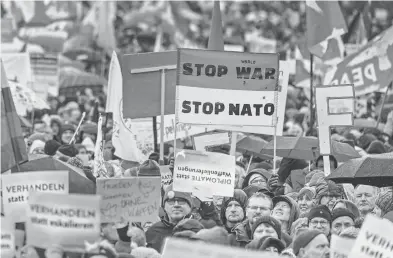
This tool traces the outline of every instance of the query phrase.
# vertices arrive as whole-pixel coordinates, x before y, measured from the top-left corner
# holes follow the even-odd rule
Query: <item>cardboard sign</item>
[[[158,215],[158,211],[160,206],[161,194],[160,190],[161,182],[161,177],[140,177],[138,178],[123,178],[117,179],[113,178],[109,179],[97,179],[97,194],[102,195],[101,210],[101,216],[102,222],[115,222],[132,221],[136,222],[145,221],[154,221]]]
[[[3,194],[4,214],[8,217],[12,217],[15,222],[24,222],[26,219],[26,208],[28,207],[27,203],[29,198],[29,192],[33,191],[55,193],[69,193],[69,171],[44,171],[42,172],[17,173],[6,175],[2,175],[2,188]]]
[[[221,153],[206,152],[202,152],[191,150],[177,150],[173,178],[173,188],[175,191],[196,193],[199,192],[203,192],[205,196],[211,196],[215,195],[232,197],[234,192],[235,174],[235,156],[226,155]]]
[[[173,178],[172,173],[169,168],[169,165],[164,165],[166,166],[160,166],[161,180],[161,186],[165,187],[170,185],[173,181]]]
[[[351,251],[355,243],[355,239],[344,238],[336,235],[332,235],[331,237],[330,246],[330,257],[333,258],[347,258]]]
[[[206,147],[215,146],[225,144],[229,144],[230,140],[228,132],[224,132],[226,133],[217,133],[207,134],[193,137],[195,150],[200,151],[206,151]]]
[[[351,252],[348,257],[351,258],[363,258],[382,257],[387,258],[392,257],[393,251],[393,223],[386,219],[382,219],[374,216],[375,215],[368,215],[365,219]]]
[[[219,130],[238,131],[248,133],[264,134],[269,135],[274,135],[274,130],[276,129],[276,136],[282,136],[283,132],[286,102],[289,78],[290,63],[287,61],[280,61],[279,64],[280,64],[279,83],[280,91],[278,92],[277,115],[277,124],[276,128],[272,126],[262,126],[264,127],[256,126],[206,126],[208,130]]]
[[[355,110],[354,105],[354,85],[341,85],[339,86],[317,86],[315,89],[316,106],[318,122],[319,142],[320,154],[324,156],[324,171],[326,175],[330,174],[330,164],[328,156],[331,154],[331,145],[330,128],[333,126],[353,126],[353,112]],[[330,105],[332,100],[346,100],[342,102],[345,104],[353,104],[352,108],[347,107],[353,111],[339,113],[330,113]]]
[[[30,62],[30,57],[28,53],[2,53],[1,57],[8,80],[15,81],[26,87],[32,87],[33,77]]]
[[[327,84],[335,85],[354,84],[355,88],[355,92],[357,96],[363,95],[377,91],[387,86],[393,79],[393,73],[391,72],[393,59],[393,39],[392,35],[393,31],[393,27],[390,27],[364,46],[355,54],[348,56],[340,63],[336,66],[332,72],[332,76],[329,79]]]
[[[12,43],[14,38],[14,32],[13,19],[11,18],[2,18],[1,21],[1,43]]]
[[[332,114],[350,113],[354,113],[355,103],[355,99],[329,99],[328,101],[329,113]]]
[[[184,258],[186,253],[187,258],[219,258],[223,257],[244,258],[277,258],[280,256],[271,252],[263,252],[259,251],[247,250],[243,248],[236,248],[228,246],[220,245],[214,245],[210,243],[203,242],[197,241],[190,241],[184,240],[177,238],[167,238],[163,249],[162,258]]]
[[[59,60],[57,54],[45,53],[46,54],[40,53],[30,53],[30,57],[31,67],[33,71],[34,81],[33,88],[36,93],[40,94],[43,99],[47,98],[48,94],[52,96],[58,96],[59,92]]]
[[[123,81],[123,98],[128,100],[123,102],[123,114],[124,118],[143,118],[157,116],[161,115],[161,73],[157,68],[164,68],[168,66],[173,66],[173,69],[167,69],[165,73],[165,114],[174,114],[175,109],[176,77],[177,51],[168,51],[164,52],[147,53],[127,55],[119,55],[119,59]],[[150,72],[142,72],[145,68],[153,70]]]
[[[278,54],[261,54],[220,51],[189,49],[184,49],[178,48],[177,76],[176,85],[194,87],[218,89],[223,90],[262,91],[278,91],[279,61]]]
[[[27,212],[26,232],[27,244],[37,247],[46,249],[54,245],[60,245],[65,251],[74,252],[85,252],[85,241],[90,243],[98,240],[100,236],[100,196],[92,195],[57,194],[51,193],[31,192],[30,195]]]
[[[277,100],[275,97],[276,93],[272,92],[260,92],[250,91],[228,90],[201,88],[177,85],[177,104],[176,111],[178,122],[188,124],[215,125],[234,125],[240,126],[244,125],[255,126],[273,126],[273,120],[277,106]]]
[[[3,217],[1,217],[1,257],[4,258],[13,258],[15,255],[15,223],[8,217],[9,218]]]

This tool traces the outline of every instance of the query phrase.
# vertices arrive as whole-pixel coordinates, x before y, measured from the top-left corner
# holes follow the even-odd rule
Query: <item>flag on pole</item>
[[[22,163],[28,160],[27,152],[25,143],[23,138],[22,131],[19,118],[16,111],[14,103],[12,97],[11,91],[8,84],[7,78],[4,67],[1,60],[1,96],[2,94],[1,103],[1,172],[7,171],[13,167]]]
[[[322,58],[327,51],[329,42],[329,40],[335,40],[339,37],[347,32],[347,26],[339,5],[337,1],[317,1],[306,1],[306,8],[307,30],[307,45],[311,53],[318,57]]]
[[[113,126],[112,143],[115,149],[115,155],[124,160],[137,162],[141,163],[147,159],[138,148],[132,126],[131,119],[123,117],[123,89],[122,91],[123,83],[122,74],[119,60],[115,51],[113,52],[108,77],[108,92],[106,106],[106,112],[113,112]]]
[[[108,178],[109,176],[108,172],[106,168],[104,159],[103,154],[103,140],[102,125],[102,116],[100,116],[98,120],[97,136],[94,154],[94,164],[93,175],[97,178]]]
[[[212,18],[211,29],[208,44],[208,49],[211,50],[217,50],[224,51],[224,43],[222,27],[222,21],[220,7],[220,2],[218,1],[214,1],[213,12]]]

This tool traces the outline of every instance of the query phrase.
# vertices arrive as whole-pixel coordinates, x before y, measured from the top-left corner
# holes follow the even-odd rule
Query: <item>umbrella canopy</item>
[[[277,156],[295,159],[314,160],[320,155],[319,150],[319,143],[318,138],[314,137],[293,137],[277,136]],[[350,159],[359,158],[360,154],[351,146],[349,144],[335,141],[332,141],[332,155],[336,158],[338,162],[344,162]],[[266,154],[273,155],[274,139],[267,144],[261,152],[262,154]]]
[[[69,193],[91,194],[95,194],[96,192],[95,184],[85,176],[84,172],[80,169],[63,162],[54,158],[50,156],[42,155],[29,155],[29,161],[19,166],[20,170],[18,172],[16,168],[11,169],[12,173],[17,173],[33,171],[44,171],[63,170],[69,171]]]
[[[268,144],[268,142],[256,136],[250,135],[239,140],[236,145],[236,151],[240,152],[244,154],[247,154],[259,157],[265,159],[273,159],[273,157],[269,155],[263,154],[261,154],[262,149]]]
[[[326,178],[338,183],[350,183],[354,185],[363,184],[367,185],[371,185],[379,187],[385,187],[393,185],[393,153],[387,153],[383,154],[370,155],[360,158],[350,160],[341,165]]]

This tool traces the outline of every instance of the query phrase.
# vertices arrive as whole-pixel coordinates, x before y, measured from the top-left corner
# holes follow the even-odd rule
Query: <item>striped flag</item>
[[[100,116],[98,120],[97,137],[95,148],[94,159],[94,164],[93,175],[97,178],[108,178],[109,176],[108,172],[106,168],[104,159],[103,154],[103,144],[102,123],[102,116]]]
[[[307,35],[307,46],[311,53],[321,58],[326,54],[330,40],[338,40],[341,36],[347,32],[347,26],[339,5],[337,1],[317,1],[306,1]],[[339,56],[335,54],[329,53],[329,56]],[[338,43],[331,43],[332,47]],[[338,47],[335,47],[336,51],[340,51]]]
[[[23,138],[22,131],[19,118],[17,114],[10,90],[2,61],[1,62],[1,96],[2,94],[1,103],[1,172],[4,172],[19,164],[28,160],[28,154],[27,156],[26,146]]]

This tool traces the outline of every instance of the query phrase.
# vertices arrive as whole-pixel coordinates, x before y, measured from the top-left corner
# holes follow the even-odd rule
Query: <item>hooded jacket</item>
[[[241,223],[240,223],[232,229],[232,233],[230,236],[230,240],[231,246],[241,247],[245,247],[246,245],[252,241],[251,230],[248,219],[246,219],[246,220]]]
[[[295,200],[287,196],[277,196],[272,199],[273,203],[273,208],[278,202],[283,201],[289,204],[290,208],[291,208],[288,223],[288,229],[283,233],[287,233],[289,235],[291,232],[291,227],[294,221],[295,221],[299,218],[300,212],[300,210]]]
[[[247,201],[248,198],[244,191],[239,189],[235,189],[234,192],[234,196],[232,197],[225,197],[223,200],[221,208],[220,215],[221,221],[224,226],[228,232],[229,233],[231,232],[233,228],[228,228],[226,224],[227,221],[226,216],[226,210],[228,206],[228,204],[232,201],[236,201],[239,203],[243,210],[244,217],[245,219],[245,205]]]

